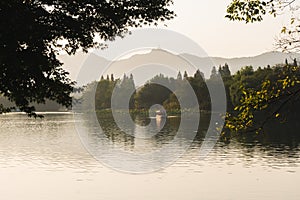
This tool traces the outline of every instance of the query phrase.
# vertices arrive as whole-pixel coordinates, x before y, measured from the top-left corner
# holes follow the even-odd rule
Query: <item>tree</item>
[[[135,100],[136,108],[139,109],[149,109],[152,105],[157,104],[163,105],[164,102],[169,98],[172,93],[171,89],[172,90],[174,90],[175,85],[170,83],[170,79],[167,77],[165,77],[161,74],[154,76],[149,82],[148,82],[140,89],[138,91],[135,96]]]
[[[215,66],[213,66],[210,77],[210,79],[215,79],[217,76],[217,71]]]
[[[295,57],[293,61],[293,66],[297,67],[298,66],[297,59]]]
[[[229,67],[227,63],[225,63],[225,65],[221,67],[222,66],[220,66],[218,71],[221,76],[223,79],[227,77],[230,77],[231,75],[231,71],[230,73]]]
[[[134,107],[134,106],[135,86],[132,73],[129,78],[125,75],[122,80],[118,80],[114,88],[111,88],[115,91],[114,92],[112,96],[115,98],[111,99],[113,107],[113,108],[118,109],[124,109],[128,108],[133,109]],[[127,102],[127,101],[129,97],[129,102]]]
[[[111,76],[111,81],[114,81],[114,77],[112,73]]]
[[[235,99],[235,112],[231,112],[227,113],[226,128],[239,132],[258,132],[264,129],[266,125],[272,121],[276,120],[281,122],[285,121],[294,122],[293,115],[299,113],[300,103],[299,105],[300,89],[300,68],[294,65],[288,64],[274,66],[273,68],[266,68],[250,72],[253,74],[239,72],[234,78],[234,83],[231,87],[231,94],[233,99],[234,95],[239,95]],[[236,88],[234,85],[240,86]]]
[[[195,72],[194,77],[195,79],[199,80],[203,80],[204,78],[204,74],[202,71],[201,73],[199,69]]]
[[[96,92],[88,95],[95,98],[95,109],[98,110],[111,108],[111,98],[113,90],[114,86],[115,88],[115,83],[107,79],[105,79],[98,82],[96,82],[95,89],[96,90],[91,92]],[[84,99],[86,99],[85,97]]]
[[[187,79],[188,77],[187,71],[184,71],[184,79]]]
[[[182,75],[180,71],[179,71],[177,76],[177,80],[182,80]]]
[[[229,109],[231,110],[233,106],[231,96],[233,96],[236,94],[230,95],[230,89],[234,84],[233,79],[231,75],[231,72],[227,63],[226,62],[224,66],[219,66],[218,72],[221,76],[225,87],[225,89],[227,100],[227,109]]]
[[[211,106],[210,103],[210,101],[209,92],[205,82],[204,75],[200,70],[197,70],[194,75],[193,77],[189,77],[188,79],[189,83],[193,89],[197,97],[199,108],[202,110],[209,110]],[[193,104],[189,103],[190,107],[194,107],[197,105],[191,105]],[[180,93],[184,95],[184,91]],[[189,96],[189,94],[186,95]],[[188,101],[187,98],[186,100]]]
[[[300,10],[299,3],[297,6],[296,0],[232,0],[227,9],[227,13],[226,17],[231,20],[238,21],[244,21],[247,23],[259,22],[263,20],[263,16],[267,14],[273,15],[275,17],[287,9],[293,14],[290,19],[289,24],[283,27],[281,31],[281,35],[276,43],[277,48],[281,49],[285,51],[300,51],[300,27],[299,8]]]
[[[0,94],[6,97],[13,102],[23,111],[27,112],[31,116],[36,116],[34,112],[34,107],[30,106],[32,102],[45,103],[46,99],[54,100],[63,105],[70,106],[72,102],[70,94],[73,90],[74,83],[68,77],[68,73],[61,68],[62,64],[57,58],[58,51],[64,51],[71,55],[76,53],[80,49],[87,53],[88,48],[97,47],[104,47],[100,41],[113,40],[119,36],[124,36],[128,31],[129,27],[140,27],[144,25],[156,24],[160,21],[168,20],[174,17],[174,13],[167,8],[173,2],[169,0],[124,1],[113,0],[109,1],[89,0],[91,1],[35,0],[2,0],[0,3],[0,74]],[[95,40],[96,35],[100,40]]]
[[[237,131],[257,131],[262,130],[267,122],[282,115],[279,112],[283,113],[286,106],[295,102],[299,97],[300,85],[300,81],[299,67],[297,66],[297,62],[291,65],[286,61],[284,66],[278,66],[271,70],[269,66],[264,70],[260,69],[259,76],[250,80],[257,80],[256,87],[248,87],[243,84],[243,82],[238,83],[239,85],[238,89],[239,93],[232,91],[230,93],[241,94],[238,103],[235,108],[236,113],[227,113],[226,124],[226,128]],[[281,12],[288,7],[293,13],[299,11],[299,6],[295,5],[295,0],[267,0],[269,1],[257,0],[253,1],[247,0],[233,0],[226,10],[228,14],[225,16],[231,20],[244,21],[247,23],[251,22],[262,21],[265,14],[270,14],[275,17]],[[283,27],[281,33],[283,34],[277,41],[277,47],[285,51],[294,51],[296,52],[300,50],[300,19],[297,17],[291,17],[290,27]],[[257,118],[257,113],[261,113],[261,117]],[[237,99],[235,98],[233,102],[235,103]]]

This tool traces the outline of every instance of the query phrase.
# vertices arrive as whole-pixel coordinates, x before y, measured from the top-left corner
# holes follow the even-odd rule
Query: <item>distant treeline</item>
[[[34,106],[36,111],[41,112],[54,112],[61,111],[65,111],[69,110],[65,107],[61,105],[54,101],[46,100],[45,104],[39,104],[35,103],[31,105]],[[19,110],[15,105],[13,102],[9,101],[6,97],[2,96],[0,96],[0,106],[2,106],[4,108],[14,108],[10,111],[19,111]]]
[[[219,77],[223,78],[227,99],[227,110],[233,110],[239,103],[242,96],[242,88],[257,88],[266,80],[275,80],[279,78],[284,67],[289,66],[297,66],[297,62],[295,59],[293,63],[279,64],[273,67],[269,66],[262,68],[260,67],[255,71],[252,66],[246,66],[240,69],[236,74],[232,75],[230,71],[230,67],[226,64],[222,66],[212,68],[210,77],[207,79],[204,78],[204,74],[198,70],[190,77],[186,72],[179,72],[176,78],[170,77],[166,77],[161,74],[154,77],[141,87],[137,89],[136,88],[132,74],[128,76],[124,75],[122,79],[115,79],[113,75],[101,78],[101,80],[93,82],[87,85],[83,94],[83,104],[86,109],[92,108],[90,104],[94,102],[90,98],[94,98],[94,100],[96,110],[111,109],[111,98],[113,93],[117,94],[114,105],[116,107],[122,109],[125,101],[130,94],[129,109],[146,110],[155,104],[162,104],[167,111],[179,111],[182,109],[193,109],[199,105],[199,109],[210,111],[211,109],[211,100],[207,85],[217,88],[220,81]],[[187,91],[188,84],[192,87],[197,97],[197,102],[193,101],[190,94]],[[185,102],[184,105],[179,106],[179,99],[183,102]],[[224,102],[219,102],[221,106]]]

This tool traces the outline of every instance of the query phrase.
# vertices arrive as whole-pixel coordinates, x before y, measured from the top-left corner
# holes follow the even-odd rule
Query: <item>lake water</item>
[[[291,199],[300,199],[299,183],[300,184],[299,136],[295,135],[291,136],[283,131],[279,134],[272,134],[255,137],[243,137],[235,138],[228,144],[218,142],[208,156],[204,159],[199,159],[199,151],[203,138],[199,133],[190,148],[175,162],[168,166],[154,172],[137,174],[115,170],[95,158],[84,148],[74,125],[80,123],[88,129],[94,129],[93,125],[84,120],[74,119],[73,115],[67,113],[63,114],[47,113],[44,119],[31,119],[21,114],[0,115],[0,198],[4,200],[111,200],[139,199],[160,200],[168,199],[172,200],[225,199],[268,199],[272,200]],[[161,134],[147,140],[133,138],[120,133],[114,128],[114,124],[108,119],[99,120],[109,140],[109,147],[116,146],[129,152],[137,153],[145,151],[154,151],[162,147],[172,139],[178,119],[172,117],[166,121],[166,127]],[[89,141],[99,145],[103,139],[95,134]],[[106,159],[116,159],[113,154],[106,154]],[[143,124],[148,119],[137,119],[137,123]],[[183,138],[182,145],[186,142]]]

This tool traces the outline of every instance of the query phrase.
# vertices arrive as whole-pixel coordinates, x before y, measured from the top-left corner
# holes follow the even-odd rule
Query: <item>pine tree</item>
[[[217,77],[217,71],[215,66],[213,66],[210,77],[210,79],[213,79]]]
[[[179,71],[177,76],[177,80],[182,80],[182,75],[180,71]]]
[[[202,71],[201,73],[199,69],[195,72],[194,77],[196,79],[202,79],[203,78],[203,74]]]
[[[184,79],[187,79],[188,77],[188,75],[186,71],[184,71]]]
[[[225,65],[223,67],[223,75],[226,77],[230,77],[231,75],[231,71],[230,73],[229,67],[227,63],[225,63]]]
[[[112,73],[111,76],[111,81],[114,81],[114,77]]]

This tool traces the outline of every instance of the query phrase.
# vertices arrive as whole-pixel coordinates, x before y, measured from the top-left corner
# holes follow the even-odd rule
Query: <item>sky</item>
[[[221,57],[225,58],[248,57],[256,56],[263,53],[276,50],[274,46],[276,37],[280,34],[282,27],[291,21],[288,12],[275,18],[268,15],[264,17],[264,21],[252,24],[243,22],[231,21],[225,17],[227,7],[232,0],[174,0],[174,4],[170,9],[175,11],[178,16],[171,20],[166,22],[167,28],[161,23],[159,27],[176,32],[187,37],[189,40],[185,40],[186,38],[179,40],[167,36],[161,38],[162,35],[156,36],[145,29],[138,29],[138,31],[142,31],[139,38],[136,34],[128,35],[124,38],[118,38],[110,43],[107,49],[103,50],[92,50],[93,53],[109,60],[124,59],[132,56],[138,51],[127,51],[139,49],[135,45],[141,42],[159,43],[155,48],[161,48],[169,50],[178,50],[183,52],[174,51],[173,53],[188,53],[200,56]],[[193,53],[198,50],[198,44],[204,52]],[[145,52],[143,51],[137,53],[144,53],[150,51],[147,48]],[[185,41],[191,41],[194,43],[188,43]],[[147,32],[146,37],[143,30]],[[82,62],[77,62],[80,66]],[[146,43],[145,47],[150,46]],[[153,49],[154,46],[150,45]]]
[[[271,16],[265,16],[263,22],[251,24],[246,24],[243,22],[233,22],[226,18],[225,19],[227,4],[228,6],[231,0],[174,0],[174,4],[171,8],[175,11],[177,17],[170,21],[166,22],[167,28],[185,35],[193,40],[205,50],[209,56],[227,57],[235,57],[254,56],[269,51],[275,50],[274,43],[282,28],[285,24],[289,22],[289,15],[286,13],[275,18]]]

